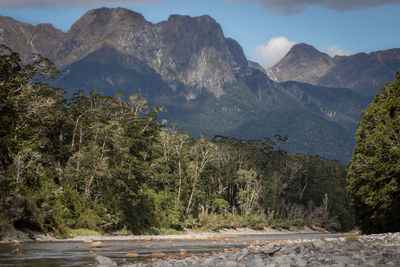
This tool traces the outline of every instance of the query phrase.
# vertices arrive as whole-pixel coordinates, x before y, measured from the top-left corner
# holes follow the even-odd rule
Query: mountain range
[[[290,136],[284,147],[286,151],[315,154],[345,162],[349,161],[354,145],[354,134],[361,110],[366,108],[372,96],[383,82],[393,80],[395,71],[400,69],[400,49],[393,49],[374,53],[332,58],[305,44],[295,45],[281,61],[267,70],[256,63],[247,60],[240,45],[233,39],[225,37],[221,26],[209,16],[192,17],[172,14],[167,20],[155,24],[147,21],[141,14],[122,8],[101,8],[88,11],[66,32],[56,29],[50,24],[40,24],[36,26],[20,22],[8,17],[0,17],[0,42],[20,53],[24,61],[29,62],[35,52],[52,60],[61,72],[51,83],[66,89],[68,96],[81,89],[87,90],[96,89],[102,94],[111,95],[120,92],[127,94],[138,93],[147,99],[150,104],[165,107],[165,112],[160,113],[159,119],[169,125],[174,124],[198,138],[205,131],[208,137],[223,135],[246,139],[260,139],[278,134]]]
[[[349,56],[336,56],[332,58],[328,55],[317,50],[312,46],[305,44],[297,44],[275,65],[267,70],[268,76],[275,81],[279,82],[292,81],[296,81],[323,86],[348,88],[367,97],[372,100],[372,98],[384,82],[394,81],[395,73],[400,70],[400,48],[386,50],[373,52],[368,54],[364,53],[359,53]]]

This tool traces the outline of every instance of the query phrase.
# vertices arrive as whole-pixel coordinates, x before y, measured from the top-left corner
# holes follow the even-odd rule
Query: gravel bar
[[[400,266],[400,233],[387,233],[385,234],[365,235],[349,238],[344,237],[338,238],[323,238],[316,240],[271,241],[270,243],[260,245],[254,244],[244,249],[237,250],[233,249],[225,252],[207,256],[191,256],[180,259],[163,258],[165,259],[152,259],[148,261],[127,265],[124,267],[132,267],[155,266],[159,267],[182,266],[221,266],[234,267],[281,266],[285,267],[308,266],[387,266]],[[102,266],[100,263],[94,266]]]

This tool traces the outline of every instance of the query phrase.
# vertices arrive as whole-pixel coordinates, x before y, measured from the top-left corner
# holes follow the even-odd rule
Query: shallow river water
[[[105,248],[89,248],[89,245],[79,242],[64,241],[56,242],[27,242],[15,247],[10,244],[0,244],[0,266],[35,266],[39,267],[52,266],[88,266],[88,264],[93,264],[95,255],[101,255],[109,257],[119,263],[123,261],[127,263],[152,258],[151,252],[162,252],[168,255],[176,254],[182,249],[188,252],[186,255],[200,254],[216,252],[231,248],[243,248],[255,243],[260,244],[276,240],[316,239],[323,238],[331,238],[340,237],[340,234],[282,234],[276,235],[270,234],[268,235],[254,235],[235,237],[225,237],[208,240],[161,240],[147,241],[139,240],[129,241],[125,240],[121,241],[103,241]],[[131,258],[125,255],[133,252],[139,254],[139,257]],[[13,252],[18,248],[21,253]]]

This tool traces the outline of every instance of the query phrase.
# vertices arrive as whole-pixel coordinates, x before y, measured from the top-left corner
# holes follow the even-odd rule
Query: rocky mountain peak
[[[174,15],[170,15],[167,21],[170,23],[178,24],[189,23],[191,24],[196,23],[203,24],[201,25],[210,24],[219,25],[213,18],[208,15],[205,15],[193,17],[186,15],[172,14]]]
[[[323,56],[327,54],[321,52],[312,46],[308,44],[304,43],[298,43],[300,44],[296,44],[289,50],[288,54],[304,55]]]
[[[89,35],[101,35],[104,31],[108,29],[119,30],[129,28],[133,30],[138,27],[140,27],[147,23],[148,23],[142,15],[133,11],[123,8],[101,8],[97,9],[90,10],[83,15],[80,19],[73,24],[69,32],[74,35],[84,34]]]
[[[201,48],[202,47],[214,47],[217,49],[221,49],[225,44],[225,40],[223,32],[221,27],[214,19],[207,15],[197,17],[193,17],[180,15],[171,15],[166,22],[159,23],[163,26],[170,38],[165,38],[168,39],[174,38],[174,42],[178,40],[188,46]]]
[[[133,34],[143,29],[152,23],[146,21],[142,15],[133,11],[123,8],[100,8],[88,11],[72,25],[71,29],[67,32],[66,37],[52,56],[57,64],[62,68],[82,58],[105,45],[110,45],[122,50],[125,49],[127,41]],[[57,61],[62,57],[63,61]]]
[[[400,68],[400,49],[391,49],[369,53],[359,53],[348,56],[336,56],[333,58],[309,45],[305,44],[299,44],[292,47],[285,57],[272,67],[267,70],[268,76],[272,79],[279,82],[294,81],[302,82],[317,85],[332,87],[348,88],[371,99],[381,85],[385,82],[393,80],[395,74]]]
[[[187,99],[192,99],[197,97],[204,88],[211,92],[217,97],[225,94],[222,88],[224,84],[233,82],[235,78],[232,72],[240,64],[244,62],[247,66],[246,60],[240,59],[241,49],[234,48],[236,56],[231,49],[230,42],[225,39],[221,26],[213,19],[207,15],[196,17],[177,15],[171,15],[168,19],[155,25],[155,30],[158,34],[153,45],[156,52],[149,55],[145,61],[150,62],[152,67],[157,70],[165,80],[170,81],[173,88],[178,86],[173,82],[178,80],[183,82],[188,89]]]
[[[319,51],[312,46],[304,43],[300,43],[293,46],[281,61],[280,61],[274,66],[281,66],[290,62],[300,64],[310,62],[315,62],[320,61],[325,62],[328,64],[334,60],[331,57],[325,53]]]
[[[301,81],[316,84],[320,76],[324,76],[334,63],[334,60],[328,55],[319,51],[312,46],[302,43],[293,46],[285,56],[274,66],[268,69],[267,70],[269,77],[274,80],[279,82],[292,80],[297,81]],[[304,66],[309,66],[311,67],[304,72]]]
[[[192,17],[188,15],[173,14],[169,16],[167,20],[168,23],[178,24],[182,24],[186,22],[190,22],[189,23],[192,21]]]
[[[65,34],[62,30],[55,28],[52,24],[48,23],[43,23],[39,24],[35,27],[34,32],[44,35],[53,35],[54,38],[57,39],[65,35]]]

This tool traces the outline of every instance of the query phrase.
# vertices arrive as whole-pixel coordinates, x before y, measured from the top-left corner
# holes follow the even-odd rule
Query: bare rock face
[[[101,8],[88,11],[77,21],[74,23],[69,31],[65,33],[66,39],[60,46],[58,50],[52,57],[58,66],[62,67],[77,61],[90,53],[99,49],[105,45],[109,45],[122,50],[126,47],[125,41],[131,36],[136,34],[146,27],[150,23],[145,20],[141,14],[122,8],[108,9],[110,8]]]
[[[320,52],[313,47],[303,43],[293,46],[291,49],[283,59],[278,62],[275,66],[267,70],[269,77],[274,80],[279,82],[288,81],[299,81],[313,84],[317,84],[320,77],[324,76],[333,65],[334,63],[332,58],[326,54]]]
[[[122,43],[128,52],[135,55],[150,66],[160,74],[164,81],[167,81],[173,89],[177,89],[180,81],[187,87],[187,91],[186,99],[196,98],[204,87],[206,89],[218,97],[224,94],[222,87],[226,83],[232,83],[235,79],[232,70],[232,55],[227,45],[221,28],[219,24],[209,16],[204,16],[192,18],[187,16],[171,15],[168,20],[144,28],[139,32],[131,36]]]
[[[186,99],[196,98],[204,88],[218,98],[224,94],[223,84],[231,84],[236,81],[235,74],[247,68],[247,61],[239,44],[231,39],[226,39],[219,24],[213,19],[207,15],[193,18],[188,16],[174,15],[170,16],[168,20],[155,24],[146,21],[141,14],[122,8],[101,8],[88,11],[77,21],[73,25],[69,31],[65,33],[56,29],[49,24],[41,24],[35,27],[6,17],[0,17],[0,42],[4,43],[21,54],[26,60],[33,53],[39,53],[53,60],[60,69],[64,68],[84,58],[90,54],[106,46],[114,48],[124,54],[134,56],[158,73],[161,77],[174,90],[182,84],[187,88]]]
[[[259,63],[255,62],[249,60],[248,63],[248,65],[250,68],[258,70],[266,74],[267,76],[268,74],[267,69],[263,68]]]
[[[33,53],[38,53],[46,57],[50,57],[52,53],[56,50],[59,45],[63,40],[65,34],[62,31],[55,28],[50,24],[40,24],[35,27],[29,24],[19,22],[9,17],[4,17],[0,16],[0,42],[9,46],[14,50],[20,53],[21,57],[26,61],[30,61]]]

